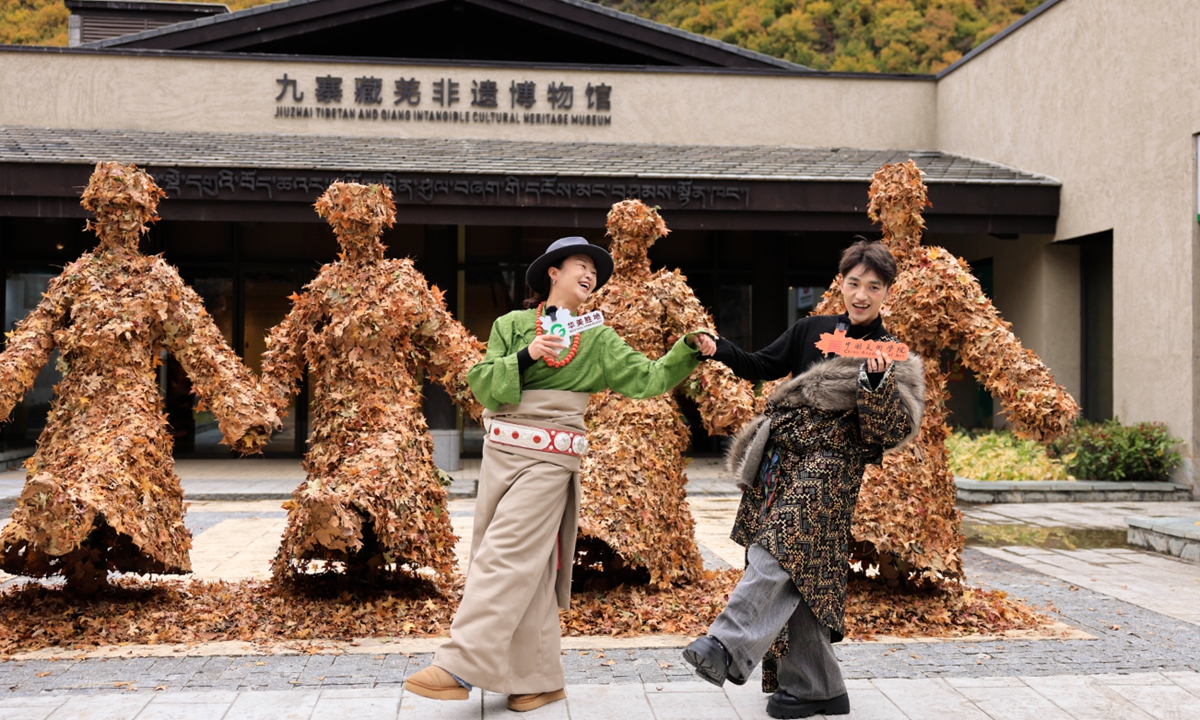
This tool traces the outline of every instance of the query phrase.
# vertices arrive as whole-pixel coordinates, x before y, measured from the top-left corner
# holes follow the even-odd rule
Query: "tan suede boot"
[[[441,700],[467,700],[470,692],[460,684],[450,673],[439,667],[431,666],[416,673],[405,680],[404,686],[405,690],[426,698]]]
[[[519,712],[529,711],[543,706],[550,703],[565,699],[565,689],[559,689],[559,690],[547,692],[530,694],[519,694],[509,695],[507,703],[508,709]]]

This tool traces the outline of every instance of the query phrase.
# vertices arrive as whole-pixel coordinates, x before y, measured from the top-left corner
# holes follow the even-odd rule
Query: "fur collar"
[[[807,371],[781,384],[768,398],[768,412],[785,412],[804,405],[827,411],[841,411],[856,408],[859,376],[862,359],[838,357],[813,364]],[[770,415],[764,414],[752,419],[735,437],[726,455],[726,464],[738,485],[744,489],[753,486],[765,447],[770,435]],[[891,370],[900,399],[900,410],[908,419],[909,431],[899,445],[887,451],[898,450],[912,441],[919,432],[925,408],[925,387],[922,360],[913,352],[906,361],[893,363]]]

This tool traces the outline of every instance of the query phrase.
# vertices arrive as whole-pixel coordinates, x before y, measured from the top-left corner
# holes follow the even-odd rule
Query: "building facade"
[[[0,111],[0,255],[6,275],[5,329],[26,313],[55,269],[91,246],[77,198],[95,160],[116,159],[146,165],[168,194],[145,249],[163,253],[202,294],[229,340],[256,369],[265,332],[287,312],[289,296],[335,255],[335,241],[310,204],[332,179],[384,182],[397,198],[398,225],[384,236],[393,254],[411,256],[469,329],[486,338],[492,319],[522,303],[524,267],[554,238],[573,233],[602,244],[605,211],[615,200],[635,196],[660,207],[673,232],[651,250],[656,265],[681,268],[726,335],[748,348],[762,347],[806,311],[833,276],[839,251],[857,234],[874,232],[865,212],[869,175],[883,163],[913,158],[927,174],[931,200],[926,239],[966,258],[1026,346],[1039,353],[1092,419],[1163,420],[1192,447],[1200,404],[1200,318],[1195,291],[1197,59],[1190,47],[1200,8],[1186,0],[1166,0],[1151,13],[1132,0],[1052,0],[936,77],[821,73],[576,0],[292,0],[236,13],[193,9],[194,19],[98,40],[88,12],[121,29],[159,3],[71,0],[82,44],[71,48],[0,47],[0,67],[9,82]],[[206,417],[194,413],[185,380],[169,362],[162,381],[182,454],[220,451]],[[967,373],[952,373],[953,419],[963,425],[994,424],[992,405]],[[4,433],[11,444],[31,438],[54,379],[50,369]],[[302,400],[272,451],[299,453],[308,422]],[[444,397],[431,391],[427,403],[432,427],[451,428],[456,421]]]

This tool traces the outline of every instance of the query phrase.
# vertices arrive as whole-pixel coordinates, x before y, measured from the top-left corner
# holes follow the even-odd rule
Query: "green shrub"
[[[1021,480],[1072,480],[1067,469],[1060,461],[1049,457],[1045,447],[1036,442],[1022,439],[1008,431],[985,431],[967,432],[960,429],[949,436],[946,441],[950,465],[955,475],[975,480],[994,481]]]
[[[1074,476],[1081,479],[1104,481],[1161,481],[1167,479],[1171,470],[1181,463],[1182,458],[1176,448],[1181,441],[1170,436],[1164,424],[1155,422],[1144,422],[1124,427],[1117,418],[1100,423],[1080,422],[1070,431],[1051,444],[1051,454],[1061,459]]]

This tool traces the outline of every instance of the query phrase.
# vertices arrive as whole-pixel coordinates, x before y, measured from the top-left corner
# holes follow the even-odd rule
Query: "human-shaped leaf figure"
[[[925,359],[927,405],[918,440],[903,451],[886,455],[882,466],[868,466],[859,496],[852,534],[858,546],[851,551],[869,567],[878,563],[881,578],[890,585],[939,583],[946,578],[961,578],[964,539],[960,531],[961,513],[955,508],[956,490],[944,443],[948,432],[945,422],[946,375],[939,360],[943,351],[955,351],[965,366],[973,370],[985,388],[1002,401],[1006,416],[1019,435],[1046,443],[1065,432],[1078,414],[1079,407],[1035,354],[1025,349],[985,294],[965,263],[943,248],[922,246],[923,211],[929,204],[920,169],[911,161],[884,166],[873,175],[868,206],[869,217],[882,225],[883,241],[895,257],[898,273],[889,299],[882,311],[887,329]],[[815,312],[822,315],[845,312],[837,289],[841,280],[839,275]]]
[[[422,412],[422,371],[445,389],[476,420],[483,411],[470,392],[465,373],[483,357],[484,347],[446,310],[440,289],[429,287],[410,259],[385,259],[380,234],[394,223],[395,211],[390,191],[384,186],[336,182],[314,204],[318,214],[330,223],[342,248],[338,261],[324,266],[302,293],[294,296],[291,313],[271,332],[262,361],[261,383],[280,410],[290,402],[307,363],[313,394],[312,434],[304,465],[308,477],[285,506],[289,511],[288,525],[273,566],[277,577],[296,576],[316,560],[342,563],[348,572],[372,580],[393,574],[404,565],[450,574],[453,570],[455,539],[446,507],[446,493],[433,460],[433,443]]]
[[[607,391],[592,396],[586,416],[589,447],[581,466],[580,562],[584,569],[601,570],[614,580],[628,578],[627,570],[647,571],[650,583],[660,587],[696,579],[704,567],[694,537],[694,524],[686,498],[683,453],[690,439],[677,402],[672,393],[638,401]],[[678,270],[652,272],[647,250],[669,231],[659,213],[639,200],[626,200],[613,205],[606,221],[615,271],[610,280],[591,297],[580,311],[601,310],[607,323],[634,349],[652,359],[664,356],[678,337],[695,328],[713,328],[714,323]],[[706,430],[713,435],[732,434],[753,416],[753,386],[739,379],[723,364],[705,361],[677,389],[696,402]]]
[[[97,250],[83,254],[52,281],[40,304],[14,329],[0,358],[0,417],[6,417],[29,388],[55,348],[62,377],[35,454],[26,462],[28,480],[10,521],[0,534],[1,566],[7,572],[37,577],[63,575],[76,590],[89,593],[104,585],[108,571],[166,574],[189,573],[191,536],[184,524],[181,482],[173,470],[173,438],[164,416],[156,372],[163,348],[173,355],[191,378],[194,393],[210,407],[226,440],[241,452],[258,452],[280,422],[276,413],[259,394],[254,378],[227,344],[198,296],[162,257],[140,255],[137,245],[164,194],[145,171],[115,162],[98,163],[80,203],[96,217],[88,225],[100,239]]]

